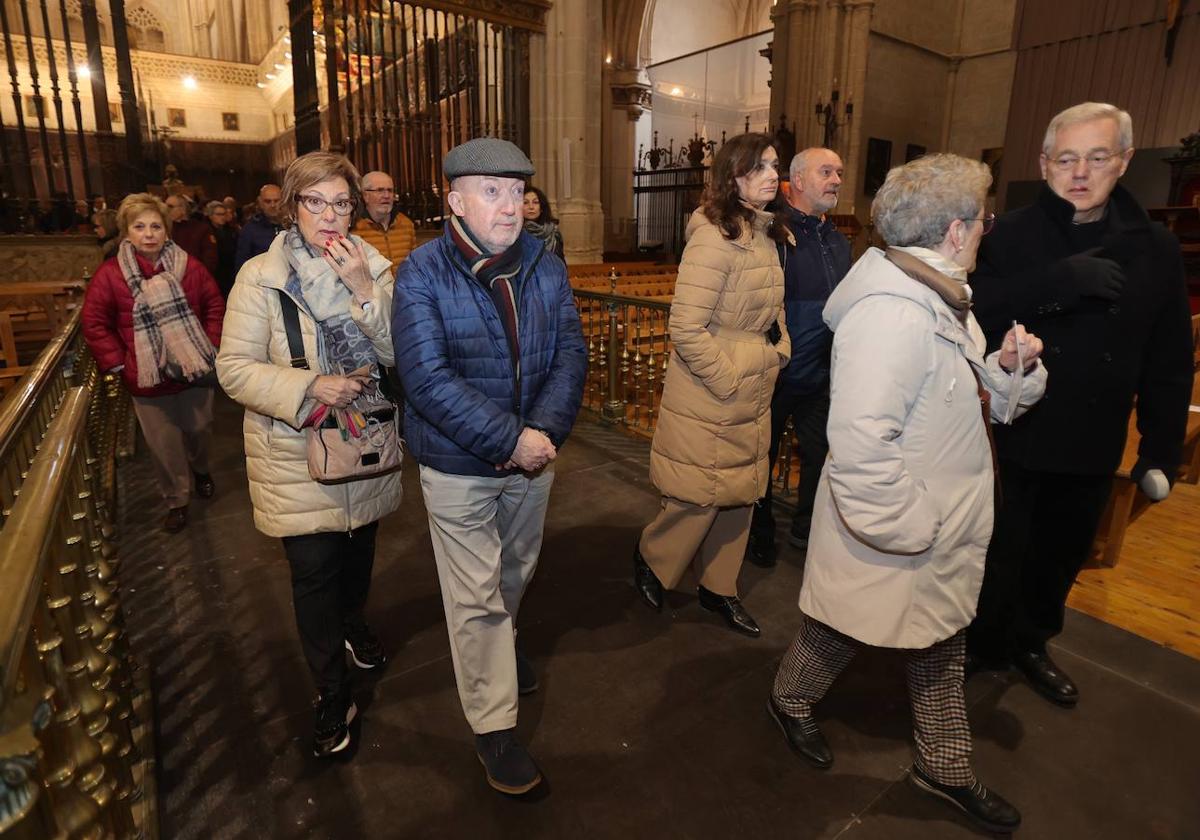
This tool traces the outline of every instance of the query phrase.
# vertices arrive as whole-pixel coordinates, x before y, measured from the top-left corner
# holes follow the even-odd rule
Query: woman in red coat
[[[126,196],[117,210],[117,225],[123,239],[115,256],[100,265],[87,290],[82,313],[83,335],[101,371],[121,373],[154,463],[160,488],[169,509],[163,528],[172,534],[186,526],[186,512],[194,478],[196,495],[209,499],[215,490],[206,458],[211,434],[214,376],[212,372],[224,314],[224,301],[210,272],[170,240],[171,227],[166,206],[155,196],[145,193]]]

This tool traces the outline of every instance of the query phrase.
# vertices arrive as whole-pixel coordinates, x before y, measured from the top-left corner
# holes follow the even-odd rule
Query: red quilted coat
[[[123,364],[122,377],[131,395],[153,397],[178,393],[189,385],[167,381],[151,388],[140,388],[137,384],[137,365],[134,347],[132,319],[133,297],[115,256],[106,261],[98,268],[87,289],[82,309],[82,327],[85,340],[101,371],[107,371]],[[209,272],[199,260],[189,257],[181,284],[188,303],[214,347],[219,347],[225,304],[215,281]],[[145,277],[159,273],[139,255],[137,261]]]

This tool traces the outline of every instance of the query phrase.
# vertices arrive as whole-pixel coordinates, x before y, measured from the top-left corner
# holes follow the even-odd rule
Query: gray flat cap
[[[443,172],[449,182],[461,176],[482,175],[515,178],[527,178],[534,175],[534,168],[528,157],[512,142],[496,138],[476,138],[459,145],[449,151],[443,160]]]

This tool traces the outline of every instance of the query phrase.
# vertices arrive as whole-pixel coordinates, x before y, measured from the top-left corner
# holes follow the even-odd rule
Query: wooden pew
[[[18,355],[23,358],[32,359],[70,317],[74,309],[81,305],[85,286],[84,282],[71,280],[58,282],[24,282],[0,283],[0,312],[7,314]],[[13,364],[17,363],[15,356]]]
[[[10,316],[7,312],[0,311],[0,358],[0,397],[7,393],[25,373],[28,368],[19,364],[17,347]]]

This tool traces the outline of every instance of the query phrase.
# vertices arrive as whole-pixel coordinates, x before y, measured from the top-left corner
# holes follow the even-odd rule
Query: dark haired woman
[[[524,229],[536,238],[543,242],[544,246],[565,262],[563,238],[557,224],[557,220],[553,218],[549,202],[543,191],[531,185],[526,185],[523,198],[522,211],[524,220]]]
[[[721,614],[734,630],[757,637],[760,629],[737,597],[737,581],[748,537],[753,503],[766,491],[771,397],[779,369],[791,356],[783,309],[784,282],[776,244],[791,237],[784,221],[766,209],[779,188],[779,157],[766,134],[743,134],[726,143],[717,154],[702,205],[691,217],[670,314],[670,331],[673,347],[652,447],[650,478],[663,495],[657,518],[644,529],[634,555],[635,586],[648,605],[661,610],[663,588],[674,588],[691,565],[698,579],[700,606]]]

